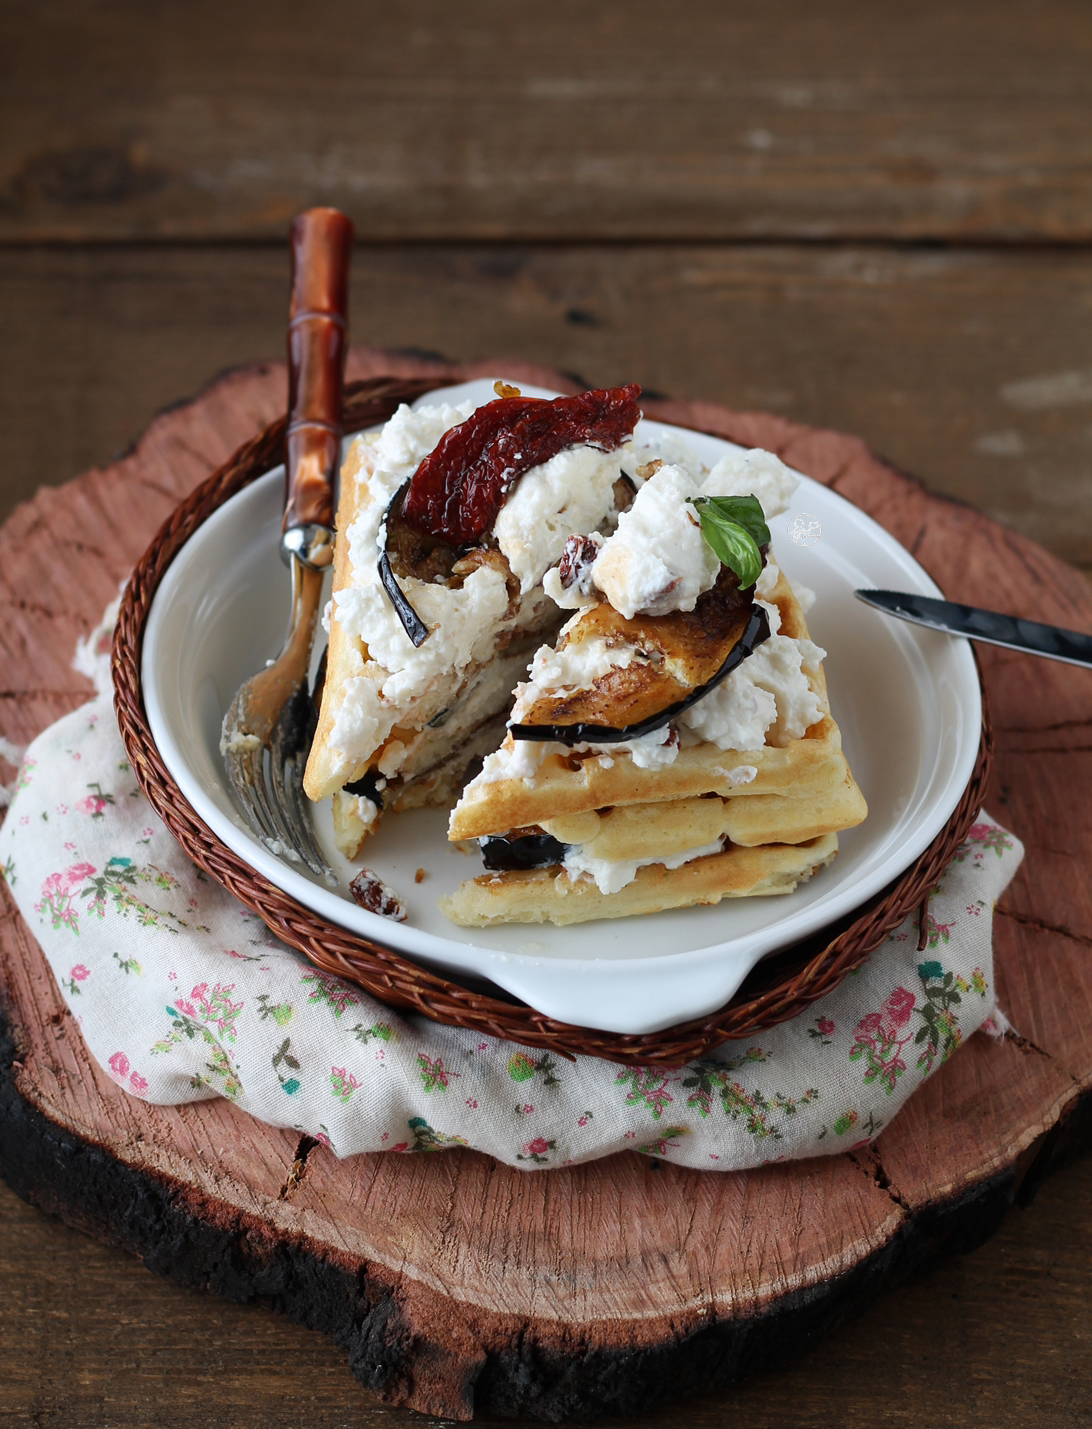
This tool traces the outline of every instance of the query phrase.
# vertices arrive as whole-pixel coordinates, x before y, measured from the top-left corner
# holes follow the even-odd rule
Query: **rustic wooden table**
[[[37,488],[109,459],[161,408],[235,363],[281,355],[287,273],[283,236],[292,213],[314,201],[341,205],[357,222],[352,321],[356,339],[471,358],[503,350],[605,383],[636,378],[649,390],[718,400],[856,432],[899,467],[1023,530],[1068,560],[1092,570],[1092,63],[1092,18],[1080,0],[875,6],[848,0],[729,6],[694,0],[674,17],[652,3],[591,7],[561,2],[530,15],[496,3],[331,3],[302,10],[281,0],[176,6],[56,3],[7,5],[0,16],[0,314],[6,460],[0,472],[0,518]],[[329,1342],[265,1313],[182,1290],[29,1209],[0,1186],[0,1425],[411,1425],[422,1418],[369,1401]],[[669,1404],[646,1423],[802,1425],[836,1414],[842,1424],[1078,1425],[1092,1416],[1090,1161],[1061,1170],[984,1248],[881,1300],[805,1358],[714,1401]]]

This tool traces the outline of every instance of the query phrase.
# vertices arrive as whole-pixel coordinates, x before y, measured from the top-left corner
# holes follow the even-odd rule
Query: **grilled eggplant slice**
[[[589,609],[560,640],[557,648],[596,637],[635,647],[640,654],[627,665],[612,668],[589,687],[537,700],[520,723],[509,726],[514,740],[607,744],[637,738],[662,728],[709,693],[770,635],[766,611],[754,601],[754,589],[741,593],[737,575],[723,566],[713,587],[700,596],[693,611],[626,619],[605,602]]]
[[[564,860],[568,846],[541,830],[530,832],[519,830],[504,836],[487,836],[479,840],[484,866],[489,871],[523,870],[560,865]]]

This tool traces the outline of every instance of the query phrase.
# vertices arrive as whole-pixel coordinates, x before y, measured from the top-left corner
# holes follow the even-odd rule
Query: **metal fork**
[[[335,877],[318,848],[301,782],[317,719],[308,675],[324,572],[333,558],[333,484],[339,458],[343,380],[346,340],[347,281],[353,234],[351,222],[335,209],[319,208],[302,213],[293,224],[291,238],[293,270],[288,332],[289,402],[286,442],[286,500],[280,551],[291,571],[292,599],[289,629],[281,656],[241,685],[224,718],[220,747],[237,803],[254,831],[271,851],[293,862],[304,862],[316,876]]]

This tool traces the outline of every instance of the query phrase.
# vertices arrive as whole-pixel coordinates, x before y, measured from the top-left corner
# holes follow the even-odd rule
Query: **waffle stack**
[[[513,843],[545,834],[568,851],[577,849],[585,866],[639,864],[632,879],[616,891],[606,891],[586,872],[572,874],[562,862],[542,868],[495,870],[467,881],[439,905],[449,919],[468,928],[506,922],[566,924],[719,902],[726,898],[788,893],[836,856],[839,832],[861,823],[868,810],[842,753],[840,732],[830,712],[821,663],[807,673],[821,716],[799,739],[738,753],[707,742],[688,743],[667,768],[639,768],[628,752],[549,752],[531,777],[491,778],[489,768],[466,788],[450,819],[450,838],[483,840],[500,839]],[[778,610],[781,635],[809,640],[803,609],[781,572],[764,598]],[[721,843],[721,849],[669,866],[687,854]],[[501,751],[515,752],[510,733]]]
[[[766,518],[783,512],[798,479],[770,452],[728,452],[710,471],[670,435],[641,436],[636,385],[544,401],[497,382],[497,400],[480,406],[401,408],[379,433],[356,438],[342,473],[325,683],[304,788],[313,801],[332,796],[336,842],[354,860],[382,815],[426,804],[451,807],[450,839],[479,841],[487,869],[439,904],[451,921],[471,928],[501,922],[566,924],[790,891],[836,855],[839,834],[867,814],[829,711],[820,649],[810,641],[801,602],[773,561]]]

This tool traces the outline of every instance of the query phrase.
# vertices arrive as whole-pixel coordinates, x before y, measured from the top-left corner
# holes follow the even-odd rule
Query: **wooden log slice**
[[[298,1321],[328,1331],[346,1351],[357,1378],[387,1401],[451,1419],[498,1411],[556,1418],[642,1411],[668,1391],[704,1392],[795,1353],[890,1282],[941,1255],[973,1247],[990,1236],[1015,1195],[1027,1200],[1042,1175],[1092,1133],[1092,1028],[1083,1012],[1092,998],[1092,890],[1079,862],[1092,844],[1092,672],[987,649],[981,652],[999,745],[990,807],[1024,839],[1029,855],[995,918],[995,966],[1000,1001],[1018,1033],[999,1043],[977,1035],[917,1093],[869,1150],[733,1174],[700,1173],[628,1154],[546,1173],[517,1172],[470,1151],[418,1157],[367,1155],[340,1162],[308,1139],[261,1125],[221,1099],[169,1109],[129,1098],[91,1061],[32,936],[4,890],[0,921],[0,989],[6,1026],[0,1042],[0,1171],[21,1196],[92,1234],[132,1250],[157,1271],[238,1299],[261,1295]],[[284,407],[284,369],[271,365],[228,374],[191,402],[160,415],[130,455],[24,504],[0,530],[0,733],[21,744],[89,694],[69,664],[76,637],[87,631],[174,503]],[[1071,627],[1092,629],[1092,596],[1083,578],[1028,541],[964,507],[936,498],[877,460],[854,438],[697,403],[648,403],[649,413],[767,448],[858,503],[906,545],[952,596]],[[358,348],[350,355],[349,380],[385,372],[481,375],[489,366],[450,369]],[[504,364],[507,374],[568,388],[554,373]]]

